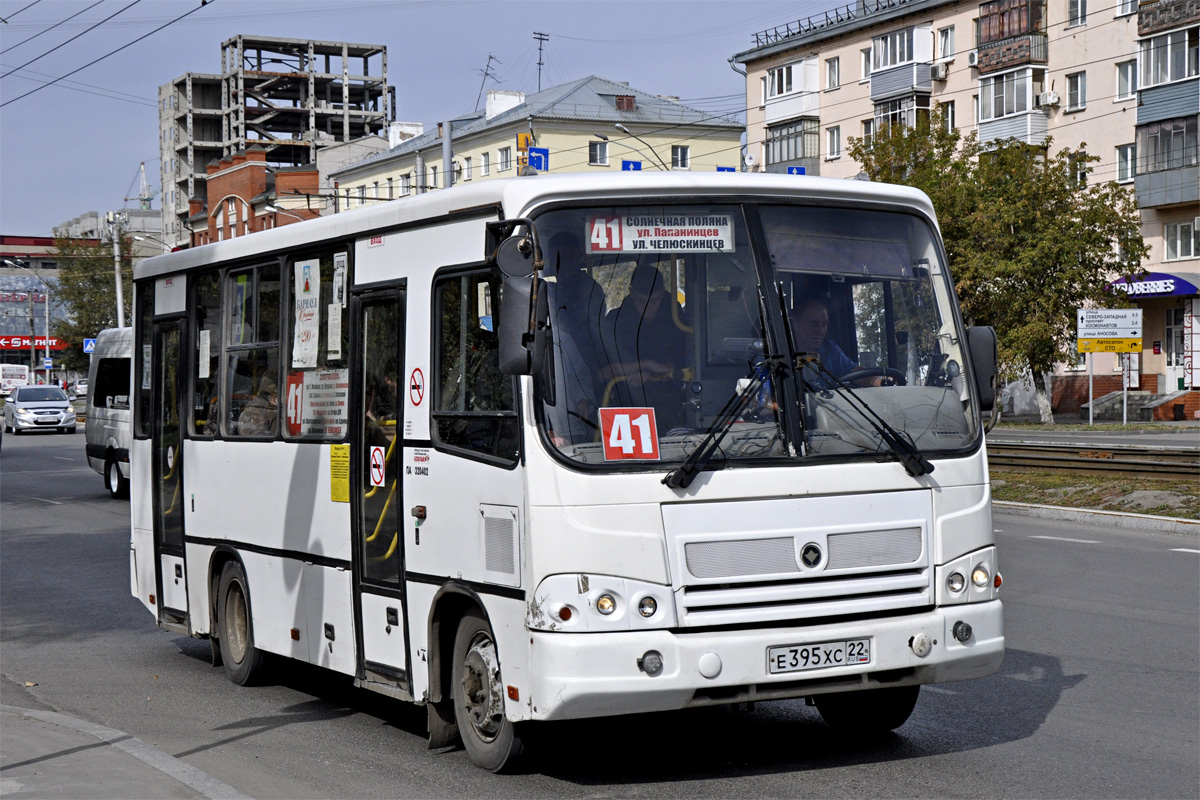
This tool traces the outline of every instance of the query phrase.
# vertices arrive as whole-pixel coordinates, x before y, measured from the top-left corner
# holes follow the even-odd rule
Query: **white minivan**
[[[128,498],[129,492],[131,426],[132,420],[130,401],[131,382],[132,327],[104,329],[97,337],[88,375],[86,409],[86,453],[90,467],[104,476],[105,484],[113,498]]]

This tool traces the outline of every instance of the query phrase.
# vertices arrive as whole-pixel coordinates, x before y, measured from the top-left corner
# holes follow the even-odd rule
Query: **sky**
[[[718,3],[699,0],[540,0],[207,0],[38,0],[0,0],[0,234],[49,237],[53,227],[87,212],[136,207],[142,161],[152,190],[159,191],[157,88],[187,72],[220,73],[221,43],[238,34],[386,45],[389,83],[397,88],[397,119],[430,124],[474,110],[481,88],[535,92],[538,85],[538,49],[534,31],[550,35],[543,47],[542,88],[597,74],[651,93],[678,96],[684,104],[714,114],[740,114],[745,104],[745,79],[730,68],[728,57],[751,48],[753,34],[845,3],[825,1],[727,0]]]

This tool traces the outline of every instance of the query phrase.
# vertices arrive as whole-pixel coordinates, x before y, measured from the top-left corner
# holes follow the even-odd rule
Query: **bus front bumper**
[[[569,719],[677,709],[686,707],[802,697],[832,692],[965,680],[995,673],[1004,655],[1003,612],[1000,600],[981,603],[949,606],[919,614],[818,626],[730,631],[659,631],[584,633],[531,632],[531,674],[539,676],[536,690],[524,704],[509,704],[509,718],[544,720]],[[768,668],[768,649],[870,639],[870,662],[863,665],[829,667],[771,674]],[[647,653],[661,656],[662,671],[653,676],[644,671]],[[960,621],[970,626],[971,636],[962,643],[951,633]],[[931,646],[920,656],[922,642]]]

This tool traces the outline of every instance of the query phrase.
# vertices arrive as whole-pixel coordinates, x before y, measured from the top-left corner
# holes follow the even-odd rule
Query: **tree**
[[[944,129],[936,114],[914,127],[881,131],[869,145],[852,138],[849,154],[863,165],[870,178],[913,185],[929,194],[938,215],[965,321],[996,328],[1003,376],[1011,381],[1029,371],[1034,379],[1042,422],[1053,423],[1048,382],[1055,364],[1074,358],[1076,309],[1117,305],[1125,299],[1108,290],[1109,281],[1120,275],[1136,275],[1149,249],[1142,240],[1136,202],[1130,190],[1113,182],[1089,183],[1094,155],[1066,148],[1049,157],[1050,139],[1042,146],[1031,146],[1016,140],[992,142],[985,151],[975,140]]]
[[[54,321],[52,335],[69,345],[62,355],[62,364],[68,369],[86,371],[90,358],[82,350],[84,338],[94,338],[102,329],[116,327],[117,323],[114,259],[111,242],[92,243],[86,240],[59,238],[55,241],[55,252],[60,266],[55,289],[55,298],[66,305],[67,315],[65,319]],[[130,324],[133,292],[131,254],[131,240],[123,235],[121,245],[121,266],[126,325]]]

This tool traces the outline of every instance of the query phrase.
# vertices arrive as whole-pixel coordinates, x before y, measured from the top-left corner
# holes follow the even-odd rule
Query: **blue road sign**
[[[539,171],[548,171],[549,167],[549,148],[529,148],[528,153],[528,165],[533,168]]]
[[[621,167],[622,171],[642,171],[642,161],[622,160],[622,165]]]
[[[791,166],[787,168],[787,174],[792,175],[802,175],[806,174],[805,167],[799,166]]]
[[[720,166],[716,167],[716,172],[734,172],[736,171],[734,167],[725,167]]]
[[[93,353],[95,349],[96,339],[92,338],[85,338],[83,345],[83,351],[85,354],[89,354]]]
[[[43,358],[43,367],[48,370],[53,368],[53,358]]]

